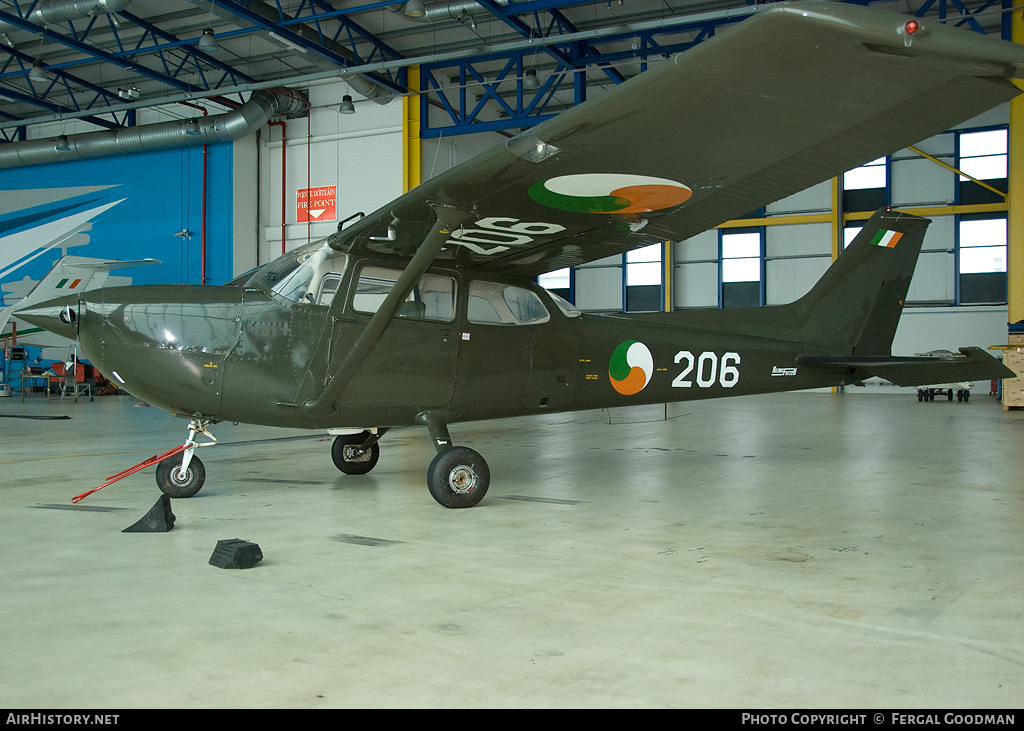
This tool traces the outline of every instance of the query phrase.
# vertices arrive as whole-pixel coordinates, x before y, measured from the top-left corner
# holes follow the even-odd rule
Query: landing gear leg
[[[173,498],[185,498],[194,496],[202,487],[205,481],[205,468],[201,460],[193,454],[197,447],[213,446],[217,444],[217,439],[207,430],[212,421],[193,419],[190,423],[184,450],[180,459],[176,454],[163,460],[157,465],[156,476],[157,485],[162,492]],[[200,434],[206,437],[209,441],[199,442],[195,438]]]
[[[433,498],[441,505],[448,508],[466,508],[475,506],[484,498],[489,485],[489,468],[481,455],[470,448],[453,446],[445,421],[427,416],[426,423],[437,452],[428,469],[427,476],[428,488]]]

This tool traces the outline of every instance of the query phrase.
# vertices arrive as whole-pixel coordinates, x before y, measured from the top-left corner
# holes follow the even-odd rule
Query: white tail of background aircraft
[[[125,261],[109,260],[67,255],[58,260],[48,274],[23,298],[0,309],[0,339],[11,337],[16,326],[18,342],[39,347],[65,347],[69,344],[69,340],[19,320],[14,311],[67,294],[76,294],[107,285],[111,270],[149,265],[161,262],[152,258]],[[130,284],[130,278],[117,278],[124,280],[118,284]]]

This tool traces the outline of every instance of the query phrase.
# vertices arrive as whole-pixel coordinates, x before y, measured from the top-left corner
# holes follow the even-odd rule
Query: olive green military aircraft
[[[196,494],[206,476],[194,449],[215,442],[207,427],[221,421],[319,429],[349,427],[332,445],[333,462],[346,474],[368,473],[378,462],[380,438],[393,426],[425,425],[437,450],[426,479],[432,496],[446,508],[477,505],[489,486],[489,470],[481,454],[451,441],[451,423],[516,415],[741,395],[847,384],[877,375],[900,385],[1010,377],[1015,374],[977,347],[946,358],[896,358],[889,351],[928,221],[905,213],[879,211],[809,293],[791,304],[759,308],[609,315],[583,313],[534,284],[536,275],[667,240],[680,241],[892,151],[939,133],[1020,93],[1010,80],[1024,70],[1024,49],[997,39],[857,6],[815,2],[772,5],[734,28],[430,181],[324,240],[297,248],[232,285],[105,288],[19,312],[20,318],[77,339],[89,359],[132,395],[190,420],[187,443],[157,466],[157,481],[172,497]]]

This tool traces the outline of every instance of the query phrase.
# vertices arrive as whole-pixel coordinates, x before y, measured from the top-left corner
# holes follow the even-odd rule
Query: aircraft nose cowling
[[[13,315],[23,320],[61,336],[74,340],[78,337],[80,314],[80,301],[77,294],[48,301],[30,308],[14,311]]]

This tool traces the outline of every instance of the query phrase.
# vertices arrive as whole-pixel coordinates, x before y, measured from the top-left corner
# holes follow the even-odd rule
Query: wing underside
[[[910,41],[902,29],[907,16],[839,3],[794,3],[774,6],[690,50],[452,170],[429,181],[334,238],[337,247],[411,255],[435,220],[434,207],[454,207],[468,214],[465,224],[453,231],[440,257],[479,270],[531,276],[561,267],[580,264],[664,240],[679,241],[947,129],[1020,93],[1010,81],[1024,66],[1024,49],[1006,42],[937,24],[922,28]]]

